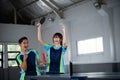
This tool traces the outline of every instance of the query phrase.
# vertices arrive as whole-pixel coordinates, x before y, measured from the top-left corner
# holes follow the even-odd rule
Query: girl
[[[53,36],[53,41],[54,45],[50,45],[46,43],[42,40],[41,33],[41,24],[39,23],[37,23],[38,33],[38,40],[41,44],[42,46],[43,44],[44,48],[47,52],[47,68],[46,72],[49,74],[60,74],[65,72],[64,69],[64,57],[63,59],[64,54],[66,51],[67,46],[66,45],[66,39],[65,28],[63,24],[62,27],[63,37],[61,33],[55,33]]]

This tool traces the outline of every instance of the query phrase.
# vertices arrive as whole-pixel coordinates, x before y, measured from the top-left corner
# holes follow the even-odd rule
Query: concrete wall
[[[116,57],[116,61],[120,62],[120,48],[119,50],[120,46],[120,36],[119,38],[120,32],[120,5],[119,7],[115,7],[114,10],[114,31],[115,37],[114,35],[115,39],[115,45]]]
[[[65,18],[64,20],[60,20],[54,13],[53,15],[55,19],[54,23],[47,20],[46,21],[42,26],[42,36],[44,41],[52,44],[52,37],[55,32],[61,32],[60,24],[61,22],[66,26],[67,42],[68,46],[68,50],[64,57],[65,61],[65,64],[68,65],[70,60],[75,64],[74,68],[74,72],[77,72],[77,70],[80,72],[86,72],[90,70],[95,71],[98,69],[101,69],[97,71],[105,71],[104,70],[109,72],[113,71],[114,66],[110,63],[118,62],[119,63],[120,61],[120,53],[119,55],[120,49],[119,50],[120,44],[120,15],[119,17],[120,11],[120,1],[118,0],[109,0],[108,4],[107,5],[102,7],[102,9],[98,10],[93,6],[93,1],[91,0],[90,1],[79,3],[81,4],[73,7],[72,7],[64,12]],[[38,53],[44,52],[43,47],[41,47],[37,40],[37,31],[35,26],[25,25],[4,24],[0,24],[0,42],[4,42],[6,43],[13,42],[13,43],[18,41],[19,38],[23,36],[27,36],[29,38],[30,42],[30,48],[34,48],[40,52]],[[79,55],[77,55],[77,46],[76,44],[78,40],[82,40],[92,38],[99,37],[102,36],[104,41],[104,52],[99,54]],[[97,68],[96,70],[95,67],[92,67],[96,65]],[[88,64],[90,68],[87,67],[87,63]],[[76,64],[82,64],[77,66],[76,65]],[[96,63],[98,64],[100,66],[97,66]],[[104,64],[99,64],[97,63],[102,63]],[[119,64],[117,65],[119,68]]]
[[[119,21],[120,23],[119,17],[120,1],[118,0],[109,0],[108,2],[107,0],[107,5],[105,5],[100,9],[99,10],[94,7],[93,4],[94,1],[90,1],[79,3],[81,4],[73,7],[72,7],[64,12],[65,18],[64,20],[61,20],[54,14],[55,20],[54,22],[46,21],[42,28],[43,30],[43,37],[46,42],[52,43],[52,40],[50,40],[52,37],[53,33],[57,32],[57,31],[61,32],[59,23],[62,21],[65,26],[66,26],[68,45],[68,51],[67,53],[68,55],[65,55],[65,61],[68,63],[67,61],[72,60],[73,63],[76,64],[81,64],[98,63],[107,63],[118,62],[120,61],[119,54],[119,48],[120,44],[119,43],[120,36],[119,29],[120,31],[119,25],[120,27]],[[104,52],[99,54],[98,54],[78,55],[77,48],[77,41],[82,40],[94,38],[97,37],[103,37]],[[67,58],[68,56],[69,55],[69,58]]]
[[[119,43],[120,39],[119,34],[120,34],[119,30],[120,30],[119,26],[120,26],[119,20],[120,6],[118,3],[120,2],[119,0],[109,0],[108,4],[104,6],[99,10],[96,9],[93,5],[93,1],[91,1],[83,2],[76,6],[72,7],[64,12],[65,19],[64,20],[60,20],[54,13],[53,15],[55,19],[55,21],[53,22],[51,22],[46,19],[46,21],[42,26],[42,35],[45,42],[53,44],[52,43],[52,37],[55,32],[61,32],[60,23],[62,22],[66,27],[67,40],[68,46],[68,51],[66,55],[65,53],[65,64],[68,64],[71,59],[75,64],[81,63],[95,63],[114,62],[119,62],[120,60],[119,50],[120,42]],[[38,50],[40,54],[43,50],[44,52],[43,47],[41,47],[37,40],[37,31],[35,26],[25,25],[4,24],[0,24],[0,42],[17,42],[19,38],[23,36],[27,36],[29,38],[30,42],[30,48],[34,48]],[[78,40],[82,40],[92,38],[99,37],[102,36],[104,41],[104,52],[99,54],[82,55],[78,55],[77,49],[77,45],[76,44]]]
[[[25,36],[28,37],[29,41],[29,48],[36,48],[34,49],[38,50],[39,54],[40,52],[41,54],[40,45],[37,40],[37,28],[35,26],[29,25],[25,25],[11,24],[0,24],[0,43],[3,43],[1,42],[6,43],[18,43],[18,41],[21,37]]]

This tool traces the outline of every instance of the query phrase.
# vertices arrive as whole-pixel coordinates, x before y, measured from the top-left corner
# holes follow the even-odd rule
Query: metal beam
[[[17,12],[15,8],[14,9],[14,24],[17,24]]]
[[[13,5],[10,0],[9,0],[9,4],[10,4],[14,11],[14,24],[17,24],[17,13],[16,9]]]
[[[19,12],[26,8],[27,7],[28,7],[33,4],[37,2],[38,1],[40,0],[35,0],[31,2],[18,9],[16,10]]]
[[[49,7],[52,9],[55,14],[57,14],[57,17],[58,15],[61,19],[64,18],[63,13],[63,11],[61,10],[59,10],[59,8],[53,4],[53,3],[48,0],[40,0],[43,2]]]
[[[67,6],[61,9],[58,10],[61,11],[62,11],[62,12],[68,9],[81,3],[82,2],[87,2],[91,0],[79,0],[81,1],[74,2],[74,3]],[[49,14],[53,13],[54,12],[50,12],[48,13],[47,13],[43,15],[38,16],[33,19],[34,20],[41,17],[46,16]],[[41,0],[43,1],[45,0]]]
[[[67,6],[61,9],[60,10],[64,11],[71,7],[72,7],[79,4],[84,1],[88,1],[86,0],[80,0],[76,2],[74,2],[74,3]],[[89,1],[91,0],[87,0]]]
[[[20,14],[12,3],[11,0],[9,0],[9,4],[10,4],[14,11],[14,23],[17,24],[17,15],[20,17],[23,22],[25,22],[25,20],[21,14]]]

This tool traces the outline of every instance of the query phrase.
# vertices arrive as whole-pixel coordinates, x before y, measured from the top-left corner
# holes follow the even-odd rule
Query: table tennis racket
[[[45,54],[46,53],[42,53],[42,59],[44,62],[48,62],[47,61]]]

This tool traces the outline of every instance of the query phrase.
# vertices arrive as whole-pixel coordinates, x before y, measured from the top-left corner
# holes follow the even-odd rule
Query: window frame
[[[1,60],[0,58],[1,66],[0,67],[3,68],[3,51],[0,51],[1,55]]]
[[[9,61],[16,61],[16,56],[15,58],[11,58],[7,57],[8,61],[8,67],[12,67],[13,66],[9,66]],[[7,50],[7,55],[11,53],[15,53],[14,54],[16,53],[20,54],[20,51],[8,51],[8,48]],[[20,45],[16,43],[7,43],[7,48],[8,46],[9,45]],[[17,65],[18,67],[18,64]]]
[[[0,51],[1,55],[0,53],[1,56],[1,60],[0,58],[1,65],[0,68],[3,68],[3,44],[1,42],[0,45],[2,45],[2,51]]]
[[[9,58],[8,56],[8,67],[12,67],[10,66],[9,65],[9,61],[16,61],[16,57],[14,58]],[[7,54],[14,53],[14,54],[19,53],[17,55],[21,52],[19,51],[8,51]],[[17,66],[18,66],[18,65],[17,64]]]

